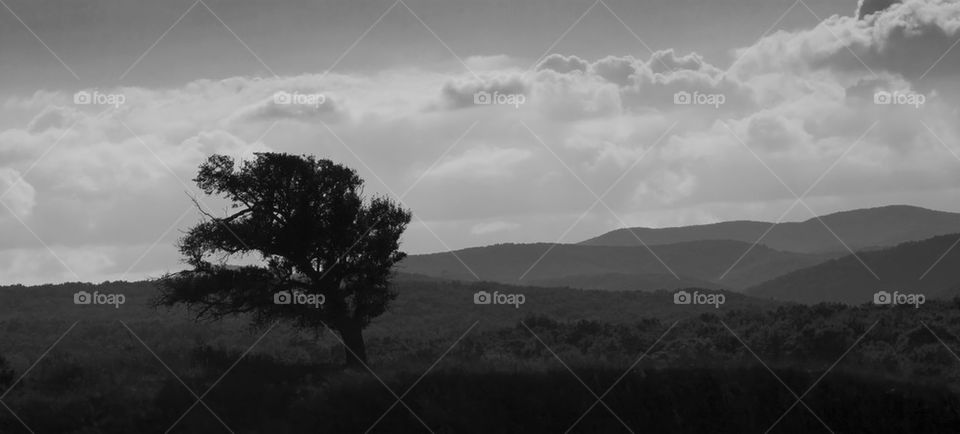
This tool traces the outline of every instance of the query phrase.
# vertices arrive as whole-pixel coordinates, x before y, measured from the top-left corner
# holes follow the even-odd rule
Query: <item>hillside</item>
[[[915,241],[946,234],[960,232],[960,214],[931,210],[913,206],[895,205],[875,208],[846,211],[822,216],[823,223],[814,218],[801,222],[789,222],[777,224],[763,239],[762,244],[776,250],[807,253],[846,252],[846,248],[838,241],[837,236],[853,250],[890,246],[909,241]],[[595,246],[640,246],[639,238],[649,245],[659,245],[701,240],[735,240],[753,243],[766,231],[770,229],[772,223],[751,221],[732,221],[713,224],[666,228],[633,228],[616,230],[585,241],[579,244]]]
[[[909,242],[881,250],[860,252],[859,257],[879,276],[879,280],[870,273],[854,256],[850,255],[789,273],[748,289],[747,293],[758,296],[807,303],[830,301],[857,303],[872,301],[873,294],[878,290],[897,291],[908,293],[924,293],[928,298],[953,296],[960,285],[960,249],[951,249],[960,234],[951,234],[914,242]],[[924,274],[938,259],[940,263],[921,279]],[[952,250],[940,259],[948,249]]]
[[[721,287],[736,290],[762,282],[782,274],[821,262],[832,257],[828,255],[813,255],[778,251],[762,246],[754,247],[722,281],[719,277],[751,247],[749,243],[727,240],[712,240],[654,246],[655,257],[646,247],[577,245],[573,244],[505,244],[459,250],[455,251],[456,256],[447,252],[422,255],[411,255],[397,266],[401,271],[448,279],[470,281],[476,280],[470,269],[481,279],[503,283],[558,286],[567,286],[592,289],[624,289],[629,286],[636,290],[672,289],[693,286]],[[677,276],[673,276],[664,264],[674,271]],[[634,276],[624,280],[625,275]]]
[[[616,273],[605,273],[601,274],[588,274],[531,280],[525,284],[540,287],[560,287],[630,291],[639,289],[646,290],[684,288],[691,287],[711,289],[719,289],[723,286],[712,281],[688,278],[678,279],[669,274],[638,274]]]

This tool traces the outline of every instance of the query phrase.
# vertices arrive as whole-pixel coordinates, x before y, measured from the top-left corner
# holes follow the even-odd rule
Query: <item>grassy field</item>
[[[585,413],[572,432],[690,432],[764,432],[802,396],[771,432],[827,432],[825,425],[835,432],[946,432],[960,428],[960,362],[947,347],[960,348],[960,318],[956,302],[931,301],[919,309],[832,305],[785,305],[729,294],[722,308],[673,304],[672,294],[516,287],[485,283],[467,284],[405,278],[396,284],[400,295],[392,310],[367,329],[370,371],[342,371],[342,350],[333,336],[287,328],[249,329],[242,317],[214,323],[196,323],[186,310],[156,310],[149,305],[156,289],[150,282],[1,288],[0,353],[4,360],[0,376],[3,391],[56,342],[63,337],[2,400],[36,433],[164,432],[174,424],[173,432],[364,432],[376,423],[373,432],[462,432],[563,432]],[[121,306],[74,306],[71,294],[78,289],[124,294],[127,302]],[[473,292],[480,290],[525,294],[523,306],[473,305]],[[0,432],[29,432],[10,413],[0,410]]]

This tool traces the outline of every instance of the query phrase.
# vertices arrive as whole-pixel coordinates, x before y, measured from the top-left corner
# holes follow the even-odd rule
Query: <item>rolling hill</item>
[[[879,250],[861,252],[857,255],[877,274],[876,278],[854,255],[849,255],[806,268],[794,271],[747,289],[748,294],[782,300],[809,303],[832,301],[857,304],[870,301],[877,290],[896,291],[903,293],[923,293],[927,298],[955,296],[960,288],[960,247],[953,248],[960,234],[950,234],[919,241],[903,243],[896,246]]]
[[[597,246],[566,244],[504,244],[466,249],[449,252],[409,256],[398,265],[399,271],[455,280],[473,281],[478,279],[503,283],[545,286],[563,286],[592,289],[631,289],[642,290],[671,289],[695,286],[738,290],[789,272],[821,262],[835,256],[783,252],[756,245],[725,278],[719,279],[750,247],[749,243],[727,240],[710,240],[654,246],[655,257],[646,247],[616,246]]]
[[[762,244],[776,250],[805,253],[848,252],[838,237],[853,250],[892,246],[900,243],[925,239],[940,235],[960,232],[960,214],[903,205],[896,205],[847,211],[821,216],[822,223],[815,218],[800,222],[789,222],[777,224],[771,229],[772,223],[751,221],[733,221],[705,225],[665,228],[637,228],[619,229],[579,243],[591,246],[641,246],[638,238],[650,246],[702,240],[734,240],[753,243],[766,231],[770,231],[763,239]]]
[[[689,288],[722,289],[723,285],[712,281],[682,277],[678,279],[670,274],[659,273],[645,274],[611,273],[600,273],[596,274],[584,274],[552,278],[533,279],[525,284],[540,287],[562,287],[586,289],[595,289],[627,291],[640,289],[644,290]]]

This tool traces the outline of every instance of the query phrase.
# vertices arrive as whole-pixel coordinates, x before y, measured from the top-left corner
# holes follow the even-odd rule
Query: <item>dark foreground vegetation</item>
[[[23,423],[36,433],[162,432],[233,433],[355,432],[425,432],[503,432],[603,432],[766,432],[845,432],[957,432],[960,428],[960,362],[949,348],[960,349],[960,316],[957,302],[930,301],[919,309],[832,305],[782,305],[732,297],[719,309],[672,305],[669,295],[491,286],[404,280],[394,310],[378,319],[369,330],[370,369],[343,370],[340,343],[328,333],[318,336],[281,326],[270,329],[249,329],[244,319],[198,324],[183,310],[150,309],[151,283],[115,283],[86,288],[129,295],[121,308],[72,305],[71,296],[77,285],[0,289],[0,356],[0,395],[25,372],[28,374],[1,399],[24,423],[0,407],[0,433],[28,432]],[[528,302],[519,309],[509,306],[473,305],[471,295],[479,286],[507,292],[526,292]],[[71,331],[29,372],[30,365],[73,325]]]
[[[395,398],[374,376],[357,373],[324,374],[299,366],[255,358],[238,366],[233,373],[204,398],[217,417],[198,404],[171,432],[227,432],[218,417],[233,431],[255,433],[364,432],[378,422],[373,432],[428,432],[423,423],[435,432],[454,433],[515,432],[519,433],[564,432],[576,422],[573,432],[627,432],[624,424],[636,432],[765,432],[797,400],[777,379],[762,367],[722,368],[677,368],[631,373],[618,382],[622,370],[598,367],[575,370],[599,396],[615,382],[616,386],[603,398],[610,411],[603,407],[575,377],[562,369],[533,367],[517,370],[443,368],[425,377],[403,398],[409,409],[395,404]],[[773,432],[795,433],[828,432],[823,423],[836,432],[954,432],[960,424],[960,398],[946,388],[835,371],[821,381],[803,400],[817,416],[799,404],[777,424]],[[120,388],[87,395],[47,389],[48,395],[17,399],[16,411],[37,432],[165,432],[195,400],[176,380],[166,380],[153,396],[136,397]],[[777,369],[777,375],[799,395],[818,377],[818,373]],[[398,395],[417,380],[417,371],[381,376]],[[4,432],[24,431],[17,422],[6,416],[1,426]],[[211,366],[203,385],[214,381],[218,375]],[[57,392],[71,395],[53,398]]]

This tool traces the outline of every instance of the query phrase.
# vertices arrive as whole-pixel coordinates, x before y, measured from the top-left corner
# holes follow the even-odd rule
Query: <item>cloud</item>
[[[286,120],[297,120],[324,119],[331,120],[341,114],[335,99],[319,92],[303,92],[296,90],[292,92],[286,91],[280,91],[260,101],[239,109],[231,117],[228,122],[231,123],[248,121],[259,122],[264,122]]]
[[[754,149],[761,149],[769,151],[785,151],[792,150],[811,142],[812,136],[806,129],[802,120],[797,118],[788,118],[782,115],[765,112],[760,112],[744,121],[745,127],[742,133],[747,145]]]
[[[594,73],[608,81],[616,84],[620,86],[629,86],[634,80],[633,75],[639,71],[637,60],[630,56],[626,57],[621,57],[609,56],[599,60],[590,67]]]
[[[442,162],[432,169],[427,175],[431,177],[442,178],[462,178],[482,180],[502,180],[510,177],[516,166],[532,156],[532,152],[524,149],[500,148],[481,146],[466,151],[461,155]]]
[[[0,201],[2,201],[4,206],[0,211],[0,217],[11,212],[18,218],[22,219],[30,215],[36,205],[36,192],[33,186],[29,184],[26,180],[23,180],[19,171],[8,168],[0,168]]]
[[[482,92],[487,94],[522,95],[529,95],[529,84],[518,75],[509,73],[485,78],[482,82],[471,78],[456,80],[452,80],[446,83],[441,90],[443,101],[442,105],[447,108],[457,109],[459,108],[474,107],[478,105],[475,100],[475,96]]]
[[[731,68],[733,73],[742,78],[754,75],[784,72],[809,73],[820,70],[833,72],[840,75],[857,77],[868,71],[898,74],[911,79],[916,79],[926,75],[939,76],[955,76],[960,68],[960,55],[950,55],[952,45],[960,35],[960,2],[941,0],[907,0],[902,2],[867,2],[859,8],[859,13],[870,12],[861,18],[834,16],[825,20],[812,29],[789,32],[781,31],[762,39],[758,44],[737,50],[739,61]]]
[[[566,56],[554,53],[544,58],[536,67],[537,70],[548,70],[563,74],[574,72],[586,72],[589,66],[588,62],[574,55]]]
[[[712,66],[705,62],[701,56],[696,53],[688,53],[684,55],[679,55],[672,49],[656,51],[647,63],[647,67],[654,73],[662,74],[668,72],[680,70],[697,71],[712,73],[720,73],[719,69]]]
[[[261,142],[249,143],[227,131],[221,130],[215,130],[211,131],[203,131],[196,135],[185,140],[180,146],[186,149],[189,149],[201,158],[214,154],[228,155],[237,160],[250,160],[254,158],[254,154],[260,152],[270,152],[275,151],[271,147]]]
[[[49,106],[44,108],[40,113],[33,118],[27,126],[26,131],[32,134],[42,133],[51,129],[63,130],[79,119],[78,114],[76,110],[68,107],[56,106]]]
[[[448,80],[443,86],[439,102],[435,106],[442,109],[455,109],[478,106],[473,98],[479,93],[525,96],[525,105],[538,113],[559,121],[573,121],[620,115],[627,112],[643,112],[662,109],[674,103],[673,96],[680,91],[697,92],[703,94],[723,94],[730,107],[743,108],[753,105],[752,90],[725,75],[723,70],[707,63],[696,53],[679,55],[672,50],[656,51],[647,61],[628,56],[608,56],[592,62],[575,56],[551,54],[542,61],[533,73],[514,68],[485,73],[478,77],[470,75]]]

